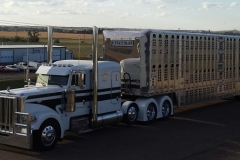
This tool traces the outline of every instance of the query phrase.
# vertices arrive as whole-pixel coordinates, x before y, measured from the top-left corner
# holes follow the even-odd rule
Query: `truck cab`
[[[117,62],[98,61],[98,85],[97,92],[93,94],[93,66],[92,61],[82,60],[63,60],[48,64],[42,64],[37,71],[37,80],[35,85],[27,85],[23,88],[5,90],[0,92],[0,108],[9,108],[9,114],[4,114],[3,111],[1,115],[3,121],[0,120],[0,124],[4,124],[4,128],[0,130],[6,134],[5,138],[0,139],[0,143],[23,147],[24,148],[34,148],[51,149],[56,143],[60,139],[64,137],[64,131],[69,130],[81,133],[92,129],[92,119],[93,95],[97,94],[97,123],[95,127],[97,127],[120,122],[123,115],[121,111],[121,89],[120,66]],[[20,137],[21,143],[15,140],[16,135],[26,138],[25,139],[24,143]],[[5,122],[5,119],[15,119],[10,121]],[[18,130],[14,130],[14,128],[19,128]],[[17,113],[17,117],[13,115]]]

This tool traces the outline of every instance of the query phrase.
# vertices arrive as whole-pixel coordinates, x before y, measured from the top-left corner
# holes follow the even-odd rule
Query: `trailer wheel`
[[[163,118],[169,118],[171,111],[171,106],[168,100],[165,100],[162,105],[162,112]]]
[[[149,122],[151,122],[155,121],[157,113],[157,111],[156,106],[152,103],[150,103],[147,108],[147,118]]]
[[[60,137],[60,128],[58,122],[54,119],[49,119],[45,121],[44,121],[40,127],[39,130],[34,130],[33,133],[33,147],[38,150],[49,150],[53,148],[56,144]]]
[[[138,117],[138,108],[136,104],[132,104],[128,107],[127,112],[124,116],[124,119],[127,124],[133,124],[135,121],[136,123],[136,121]]]

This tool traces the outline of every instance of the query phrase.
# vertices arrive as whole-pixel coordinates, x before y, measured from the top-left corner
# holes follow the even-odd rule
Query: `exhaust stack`
[[[98,94],[98,64],[97,54],[98,38],[98,29],[95,25],[93,28],[93,47],[92,45],[93,54],[92,52],[93,57],[92,55],[93,65],[94,80],[93,95],[93,106],[92,111],[93,115],[92,120],[92,128],[97,127],[97,122],[98,106],[98,102],[97,98]]]
[[[47,63],[52,63],[52,27],[50,26],[48,26],[48,42],[47,53],[48,57],[47,55],[48,59],[46,60],[49,62]]]

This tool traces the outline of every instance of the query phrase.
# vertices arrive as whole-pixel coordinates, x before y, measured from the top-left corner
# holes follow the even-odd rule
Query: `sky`
[[[107,27],[108,28],[126,28],[149,29],[190,30],[209,30],[213,31],[226,30],[240,30],[240,0],[211,0],[207,1],[203,0],[0,0],[0,25],[36,25],[49,26],[84,27],[89,27],[96,26],[99,28]]]

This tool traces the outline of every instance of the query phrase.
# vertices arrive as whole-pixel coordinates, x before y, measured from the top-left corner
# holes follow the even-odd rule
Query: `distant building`
[[[1,46],[0,47],[0,63],[14,63],[19,62],[26,61],[47,62],[47,57],[48,59],[47,52],[47,45],[3,45]],[[73,59],[73,55],[72,51],[68,50],[67,51],[65,46],[53,46],[52,55],[52,60],[54,61],[68,59]]]

